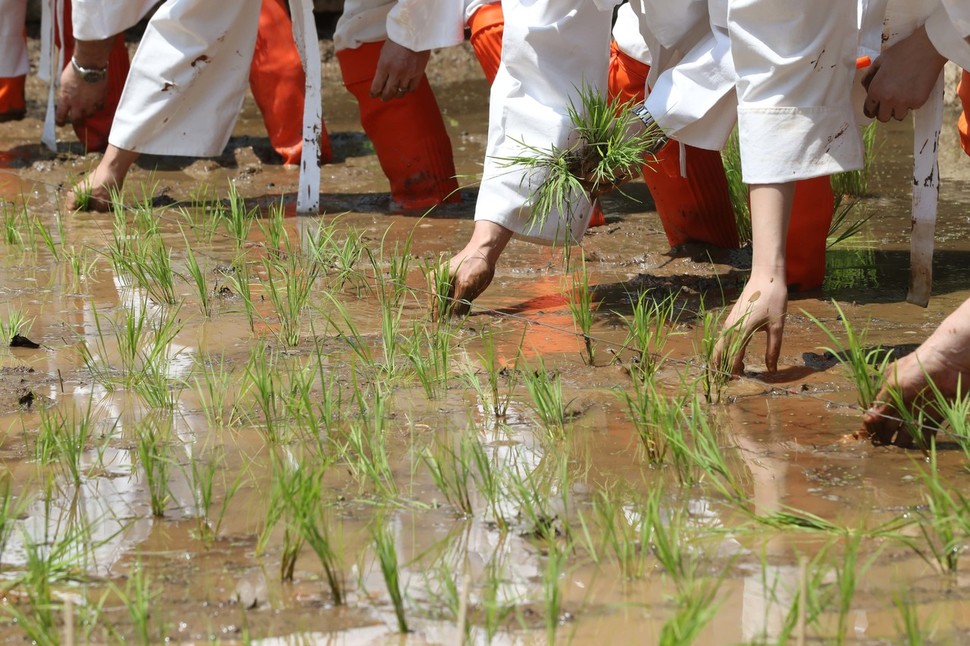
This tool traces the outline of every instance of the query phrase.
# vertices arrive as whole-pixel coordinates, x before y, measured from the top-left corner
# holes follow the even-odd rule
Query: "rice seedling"
[[[705,398],[709,404],[720,403],[724,387],[730,382],[735,360],[748,338],[743,332],[746,317],[741,317],[730,327],[722,331],[725,310],[716,311],[708,310],[702,305],[702,325],[701,354],[705,363],[701,378],[701,383]],[[720,344],[720,354],[716,353]]]
[[[379,372],[378,363],[374,356],[369,343],[359,331],[353,318],[343,303],[330,291],[325,291],[324,295],[332,307],[319,311],[335,329],[338,337],[346,341],[356,358],[369,371]]]
[[[553,147],[547,150],[522,143],[522,154],[499,160],[507,166],[524,169],[531,191],[531,215],[533,224],[541,227],[552,212],[558,211],[570,218],[573,214],[573,203],[587,191],[596,195],[638,172],[644,161],[644,156],[657,148],[664,138],[658,127],[638,130],[639,119],[631,113],[632,102],[607,101],[593,88],[585,84],[579,89],[578,104],[571,102],[567,110],[577,135],[576,143],[565,148]]]
[[[561,438],[565,432],[566,414],[566,404],[563,398],[561,378],[558,373],[552,373],[546,369],[541,355],[538,359],[538,366],[535,370],[529,369],[524,370],[524,381],[532,401],[532,407],[549,436],[555,438]]]
[[[681,417],[680,412],[685,403],[686,393],[682,392],[670,398],[660,391],[652,379],[634,381],[634,391],[632,395],[625,390],[617,390],[617,396],[627,404],[627,413],[636,430],[648,463],[656,465],[664,464],[670,447],[666,441],[670,431],[677,433],[680,426]]]
[[[308,235],[306,239],[307,252],[321,267],[339,290],[349,283],[357,285],[362,276],[356,267],[366,249],[363,237],[363,232],[355,228],[350,228],[344,231],[337,231],[337,220],[331,220],[328,224],[320,226],[315,235]]]
[[[41,463],[50,463],[54,458],[58,460],[68,478],[76,485],[80,485],[84,475],[83,458],[94,429],[93,402],[89,397],[86,409],[82,412],[72,406],[69,416],[58,407],[40,409],[40,424],[36,445],[35,456]]]
[[[614,556],[624,579],[638,579],[644,576],[650,552],[651,525],[648,521],[648,516],[632,498],[631,493],[624,491],[614,483],[599,489],[593,499],[593,512],[598,521],[598,527],[602,535],[602,543]],[[595,548],[590,552],[596,555]],[[592,544],[589,539],[586,544]]]
[[[217,538],[230,502],[245,482],[243,470],[239,472],[231,482],[226,475],[224,454],[220,453],[216,457],[205,460],[194,457],[190,460],[190,479],[193,502],[198,519],[198,532],[204,543],[208,544]],[[213,505],[217,472],[222,475],[222,485],[223,497],[219,509],[213,515]]]
[[[643,292],[638,297],[632,308],[632,318],[622,317],[627,327],[627,336],[623,343],[624,348],[632,347],[636,355],[629,370],[636,381],[644,382],[653,378],[663,361],[663,352],[676,320],[674,310],[677,296],[672,294],[659,301],[653,298],[649,292]]]
[[[26,336],[29,332],[35,319],[27,317],[22,307],[9,307],[7,313],[6,319],[0,319],[0,343],[4,346],[9,346],[15,336],[21,335]]]
[[[279,323],[277,335],[281,342],[291,347],[299,345],[302,316],[308,305],[319,271],[319,266],[307,257],[288,248],[290,239],[286,238],[287,252],[283,261],[267,259],[263,262],[267,277],[264,283],[266,294],[272,304]]]
[[[99,260],[98,256],[86,247],[76,248],[73,244],[64,250],[64,257],[68,264],[71,280],[70,284],[67,287],[68,291],[75,292],[80,289],[81,284],[93,278],[96,271]]]
[[[568,549],[554,539],[546,540],[546,566],[544,570],[542,579],[545,607],[546,634],[547,644],[555,644],[555,638],[558,627],[562,620],[562,585],[561,580],[563,576],[568,556]]]
[[[752,236],[750,214],[750,207],[748,199],[748,187],[743,180],[741,164],[740,144],[736,128],[728,138],[721,152],[722,160],[728,185],[729,197],[736,217],[739,240],[742,245],[751,241]]]
[[[916,609],[916,605],[910,601],[906,592],[902,592],[893,596],[894,604],[898,611],[898,616],[895,623],[898,632],[906,638],[904,643],[908,646],[922,646],[925,642],[924,631],[920,624],[919,616]]]
[[[844,344],[835,333],[818,319],[810,314],[806,314],[810,320],[824,332],[834,345],[822,348],[830,353],[847,369],[857,388],[857,403],[864,410],[873,404],[883,381],[885,369],[892,355],[881,347],[864,348],[869,329],[857,332],[838,303],[833,300],[838,317],[846,337]]]
[[[506,513],[515,510],[521,527],[520,533],[546,540],[554,540],[558,534],[569,535],[569,528],[566,522],[565,512],[569,507],[568,456],[556,456],[549,459],[554,462],[543,461],[539,467],[531,468],[529,464],[524,465],[517,459],[499,472],[501,492],[507,507]]]
[[[227,277],[231,285],[234,292],[239,296],[242,301],[251,332],[255,331],[256,310],[255,306],[255,302],[252,296],[251,287],[252,277],[244,255],[240,255],[233,261],[231,273]]]
[[[0,561],[4,555],[9,541],[20,517],[29,504],[31,497],[26,495],[18,497],[14,495],[11,485],[11,477],[8,473],[0,477]]]
[[[863,212],[858,218],[850,219],[850,215],[854,213],[859,205],[860,201],[848,201],[841,195],[836,195],[832,220],[827,238],[826,249],[830,249],[843,243],[861,233],[865,226],[871,218],[874,212],[864,208]]]
[[[330,464],[303,459],[287,460],[275,455],[273,489],[266,526],[259,544],[264,545],[269,533],[278,522],[285,520],[283,552],[281,562],[281,572],[283,580],[292,580],[296,558],[303,544],[310,546],[322,566],[335,604],[340,605],[346,601],[346,587],[344,578],[340,537],[335,534],[327,512],[327,506],[323,496],[322,479]]]
[[[421,457],[438,489],[459,517],[472,517],[474,513],[471,492],[471,487],[473,480],[473,444],[477,444],[476,440],[467,434],[460,434],[457,449],[450,446],[436,435],[432,448],[427,448],[421,453]]]
[[[348,424],[344,442],[338,445],[338,451],[353,476],[362,487],[367,484],[371,485],[373,491],[382,498],[391,499],[398,497],[399,491],[390,462],[390,457],[386,445],[386,433],[379,422],[374,422],[374,426],[355,419]]]
[[[247,241],[257,213],[256,208],[247,211],[244,198],[238,192],[235,183],[230,182],[228,195],[229,211],[226,223],[227,232],[234,241],[237,255]]]
[[[485,631],[486,643],[491,643],[510,618],[516,608],[515,599],[503,598],[503,586],[506,580],[507,564],[502,553],[503,544],[499,543],[484,569],[484,580],[480,596],[481,616]]]
[[[664,505],[669,500],[662,488],[657,488],[648,495],[642,508],[645,518],[644,522],[649,528],[651,551],[682,595],[690,592],[690,586],[696,578],[697,558],[688,546],[693,537],[688,530],[688,513],[683,505],[675,502],[669,505]]]
[[[593,292],[590,288],[589,279],[584,251],[580,257],[580,271],[570,272],[570,284],[566,290],[567,302],[573,317],[575,327],[583,337],[586,354],[584,360],[588,366],[593,366],[595,358],[591,330],[599,302],[593,300]]]
[[[53,234],[39,217],[34,222],[34,228],[37,234],[55,262],[61,262],[64,257],[64,242],[63,227],[59,213],[55,213],[53,217],[55,218],[55,224],[59,233],[57,240],[55,240]]]
[[[863,534],[857,532],[851,532],[845,539],[843,543],[842,562],[834,568],[835,574],[835,592],[838,615],[836,641],[839,645],[844,643],[849,628],[848,621],[857,584],[858,577],[863,576],[868,568],[879,554],[879,549],[876,549],[866,562],[859,566],[857,562]]]
[[[215,428],[223,428],[231,425],[236,421],[232,406],[231,396],[235,379],[235,374],[224,355],[218,358],[201,356],[196,356],[196,369],[192,381],[195,393],[202,408],[203,413],[209,426]],[[238,395],[238,399],[243,399],[250,386],[243,386],[243,392]]]
[[[403,634],[410,632],[407,622],[404,601],[404,596],[401,589],[399,567],[394,535],[384,518],[378,517],[376,521],[372,524],[371,533],[372,542],[395,613],[399,632]]]
[[[172,259],[172,251],[165,244],[159,234],[142,237],[135,237],[134,241],[126,240],[122,246],[116,245],[110,248],[110,256],[116,272],[126,274],[157,303],[174,305],[178,302],[175,285],[176,273],[173,268]]]
[[[722,577],[714,580],[692,581],[679,591],[677,599],[677,611],[662,627],[659,642],[659,646],[683,646],[693,643],[718,612],[722,600],[717,599]]]
[[[484,368],[487,379],[487,388],[483,387],[474,368],[469,365],[462,375],[466,383],[475,390],[483,406],[493,414],[497,421],[506,417],[513,393],[518,382],[520,373],[515,366],[507,366],[501,361],[493,329],[488,326],[483,328],[480,338],[484,350],[477,356]],[[521,356],[521,350],[528,329],[524,328],[516,353],[516,357]]]
[[[170,498],[169,472],[172,462],[170,449],[171,437],[171,419],[164,420],[160,415],[149,415],[142,420],[135,429],[136,441],[136,454],[142,469],[149,495],[151,511],[154,517],[163,517]]]
[[[863,129],[862,137],[864,152],[864,164],[862,169],[855,171],[850,171],[836,174],[831,177],[832,188],[836,196],[847,195],[857,197],[863,197],[869,194],[869,181],[872,165],[875,158],[874,154],[877,122],[873,121]]]
[[[281,359],[279,354],[268,350],[264,343],[260,343],[252,351],[245,367],[245,374],[248,381],[248,391],[252,393],[262,418],[261,430],[269,444],[279,444],[287,441],[280,424],[282,416],[282,398],[283,387],[280,377],[279,363]]]
[[[19,205],[6,201],[0,202],[0,216],[4,241],[7,245],[22,248],[32,247],[34,239],[34,229],[33,218],[28,211],[26,201],[22,199]],[[25,241],[24,235],[28,235]]]
[[[114,586],[115,591],[122,600],[126,608],[134,630],[134,636],[139,643],[148,645],[154,642],[150,634],[150,622],[157,599],[162,593],[161,589],[157,588],[141,563],[136,561],[128,575],[124,590]]]
[[[427,290],[431,297],[431,320],[441,325],[445,325],[450,322],[455,304],[450,296],[451,288],[451,278],[450,265],[447,258],[439,257],[434,261],[422,264],[422,269],[426,282]]]
[[[183,230],[183,239],[185,240],[186,258],[186,268],[193,285],[196,289],[196,293],[199,299],[199,307],[203,316],[208,319],[211,315],[213,306],[213,291],[209,284],[206,271],[199,265],[198,260]]]
[[[450,364],[452,334],[436,325],[420,324],[416,321],[412,327],[412,332],[406,340],[405,354],[428,399],[432,400],[440,398],[447,390]]]
[[[959,491],[944,484],[938,466],[935,440],[931,438],[929,443],[927,468],[919,470],[926,489],[924,497],[926,504],[926,516],[920,520],[919,526],[924,539],[924,549],[912,543],[911,547],[925,560],[932,565],[937,565],[942,573],[956,574],[961,554],[965,551],[967,538],[970,537],[970,501]]]
[[[474,468],[472,475],[477,491],[484,499],[492,518],[500,531],[504,533],[508,531],[509,525],[502,507],[502,502],[504,498],[504,485],[503,474],[483,445],[477,439],[473,439],[468,442],[467,446]]]
[[[291,245],[285,226],[285,208],[282,199],[278,202],[270,205],[268,218],[258,219],[257,223],[265,241],[265,245],[271,257],[277,257],[284,252],[288,254],[292,252]]]
[[[828,561],[832,543],[830,542],[810,559],[804,556],[800,557],[797,586],[793,591],[793,599],[784,603],[789,607],[776,637],[776,644],[790,643],[794,634],[803,643],[808,626],[816,626],[827,604],[830,589],[824,584],[832,571]],[[779,583],[777,579],[772,583],[776,588]],[[789,579],[788,586],[792,583]]]

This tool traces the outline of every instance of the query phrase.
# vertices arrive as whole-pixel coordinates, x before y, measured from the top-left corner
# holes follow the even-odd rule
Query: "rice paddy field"
[[[888,352],[907,353],[970,293],[970,161],[958,156],[954,133],[943,134],[943,176],[933,298],[927,310],[907,304],[911,129],[904,123],[877,130],[873,168],[849,219],[861,222],[859,233],[832,245],[825,289],[793,297],[779,373],[767,375],[755,340],[742,378],[732,380],[708,361],[723,315],[745,279],[749,254],[690,246],[670,252],[643,184],[606,199],[607,222],[570,253],[512,242],[492,286],[465,319],[435,318],[435,270],[470,234],[486,125],[487,88],[467,50],[433,58],[431,69],[465,183],[463,201],[420,217],[393,213],[377,163],[329,63],[326,114],[339,160],[324,169],[323,215],[293,217],[296,172],[271,164],[251,101],[226,154],[216,161],[143,160],[128,181],[125,205],[107,214],[67,213],[59,206],[63,187],[97,161],[66,145],[56,156],[41,151],[39,100],[26,120],[0,129],[0,433],[0,643],[218,642],[272,644],[588,644],[961,644],[969,640],[970,434],[958,414],[930,451],[875,447],[859,436],[862,402]]]

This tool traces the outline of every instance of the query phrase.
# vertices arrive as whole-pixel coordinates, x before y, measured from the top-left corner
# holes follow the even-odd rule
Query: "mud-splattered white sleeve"
[[[465,4],[463,0],[399,0],[387,16],[387,35],[393,41],[414,51],[421,51],[458,45],[464,40],[464,14]]]
[[[970,43],[966,39],[968,34],[966,30],[967,24],[959,20],[954,20],[955,15],[958,19],[961,14],[965,17],[970,12],[968,8],[954,9],[952,15],[949,9],[942,4],[930,15],[925,24],[925,28],[928,36],[938,52],[964,69],[970,68]]]
[[[74,0],[72,4],[72,22],[75,37],[79,40],[105,40],[133,26],[149,13],[152,7],[159,3],[158,0]]]

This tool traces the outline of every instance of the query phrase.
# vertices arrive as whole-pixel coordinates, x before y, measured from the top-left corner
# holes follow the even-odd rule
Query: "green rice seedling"
[[[524,370],[524,381],[532,400],[532,407],[546,431],[551,437],[558,438],[562,437],[565,431],[566,415],[566,404],[563,398],[561,379],[558,373],[551,373],[545,367],[541,355],[538,359],[538,367],[534,370],[530,369]]]
[[[713,580],[691,580],[677,595],[677,609],[674,615],[662,626],[658,644],[662,646],[685,646],[693,643],[704,629],[716,615],[722,602],[717,596],[723,577]]]
[[[721,151],[722,160],[728,185],[729,198],[736,218],[739,240],[742,245],[751,241],[752,235],[751,229],[750,208],[748,197],[748,185],[743,181],[740,152],[740,146],[737,129],[735,129],[729,137]]]
[[[688,545],[692,539],[687,524],[688,513],[682,504],[674,503],[668,506],[669,497],[661,488],[657,488],[648,495],[642,508],[646,523],[649,527],[652,552],[678,589],[678,593],[683,595],[689,593],[689,587],[695,579],[697,564],[696,557]]]
[[[223,354],[217,360],[213,357],[196,357],[196,370],[193,379],[194,390],[200,403],[207,422],[211,427],[222,428],[232,425],[236,420],[230,399],[236,379],[235,373]],[[250,385],[241,386],[242,392],[238,394],[239,399],[243,399]]]
[[[282,411],[282,395],[283,387],[280,377],[279,363],[281,359],[278,353],[271,351],[261,342],[252,351],[245,367],[245,374],[248,381],[248,390],[253,396],[262,418],[262,429],[265,437],[270,444],[279,444],[286,441],[281,425]]]
[[[0,202],[3,234],[4,241],[7,245],[27,249],[35,248],[36,223],[40,220],[31,214],[27,208],[27,201],[26,196],[22,195],[19,205],[6,201]]]
[[[64,242],[65,238],[60,234],[56,241],[53,234],[39,217],[34,222],[34,227],[44,246],[52,256],[55,262],[61,262],[64,257]],[[55,225],[61,232],[62,226],[59,213],[54,213]]]
[[[172,262],[172,252],[165,244],[160,235],[138,238],[133,242],[126,242],[121,250],[117,246],[110,248],[110,256],[116,271],[129,276],[156,302],[162,304],[174,304],[178,303],[175,285],[176,274]]]
[[[643,382],[652,379],[661,365],[663,358],[663,352],[676,320],[674,312],[676,296],[670,295],[659,301],[653,298],[649,292],[642,292],[633,305],[632,318],[622,317],[627,327],[627,336],[623,344],[624,348],[632,347],[637,356],[631,366],[630,371],[635,380]]]
[[[371,347],[367,340],[359,331],[353,317],[348,311],[345,305],[330,291],[325,291],[324,295],[331,307],[319,311],[335,329],[338,336],[347,343],[355,356],[367,371],[379,372],[378,362],[374,357]]]
[[[563,472],[553,473],[549,462],[543,462],[540,467],[533,469],[526,465],[521,465],[517,460],[499,472],[503,497],[510,507],[515,510],[522,527],[522,533],[546,540],[554,540],[559,533],[568,534],[568,528],[563,515],[568,507],[568,485],[562,486],[567,475]],[[556,463],[551,466],[567,467],[568,458],[557,456]],[[562,499],[556,499],[557,493]]]
[[[460,517],[472,517],[474,513],[472,502],[471,487],[473,480],[473,444],[477,444],[476,440],[467,434],[460,434],[457,449],[450,446],[437,435],[431,448],[427,448],[422,452],[421,457],[438,489]]]
[[[628,492],[622,490],[614,483],[598,490],[593,499],[593,512],[598,521],[604,547],[614,554],[623,579],[638,579],[644,576],[650,551],[651,526],[648,520],[648,516],[630,496]]]
[[[586,364],[590,366],[594,366],[594,348],[591,333],[595,314],[599,306],[599,302],[593,300],[593,292],[590,288],[589,279],[584,251],[580,257],[580,271],[570,272],[570,283],[566,290],[567,302],[573,317],[575,327],[583,337],[586,353],[584,357]]]
[[[667,444],[675,446],[673,453],[682,453],[683,459],[681,463],[686,470],[678,474],[682,483],[705,483],[711,485],[729,501],[744,501],[748,499],[748,495],[736,472],[731,468],[721,447],[722,437],[710,423],[708,413],[702,406],[696,397],[692,397],[688,407],[681,410],[683,421],[681,434],[674,429],[670,429],[666,438]],[[690,442],[681,441],[685,436],[689,436]]]
[[[97,255],[86,247],[77,248],[73,245],[65,249],[63,258],[67,261],[70,273],[71,281],[67,289],[71,292],[75,292],[79,290],[82,283],[92,279],[97,270],[97,266],[99,259]]]
[[[394,536],[385,519],[379,517],[372,526],[371,533],[372,542],[377,556],[387,589],[395,611],[399,632],[403,634],[410,632],[408,627],[404,602],[404,597],[401,588],[397,553]]]
[[[334,283],[337,289],[341,289],[348,283],[358,285],[363,274],[357,270],[357,265],[366,250],[362,231],[351,227],[344,231],[337,231],[337,219],[330,222],[319,227],[315,235],[308,235],[306,241],[307,252]]]
[[[826,326],[819,320],[810,314],[805,315],[821,329],[834,345],[822,348],[832,354],[848,371],[858,390],[857,403],[864,410],[874,403],[882,383],[885,369],[891,358],[891,354],[880,347],[868,349],[864,347],[867,339],[868,328],[858,333],[835,300],[832,300],[846,337],[845,344]]]
[[[519,167],[525,171],[531,190],[531,211],[533,223],[542,226],[552,211],[559,211],[568,216],[572,215],[574,202],[588,190],[596,194],[637,173],[643,164],[644,155],[654,150],[664,137],[658,128],[651,128],[631,136],[638,119],[630,110],[633,106],[631,102],[607,101],[592,87],[585,85],[579,89],[579,105],[570,102],[568,113],[577,134],[577,144],[564,148],[553,147],[547,150],[523,144],[523,154],[499,160],[506,165]]]
[[[11,477],[8,473],[0,477],[0,559],[2,559],[19,518],[27,507],[31,499],[30,495],[15,496],[11,487]]]
[[[499,632],[505,625],[516,609],[515,600],[503,598],[503,585],[506,581],[507,564],[501,550],[503,546],[501,542],[496,548],[484,569],[484,580],[480,597],[481,613],[485,631],[486,643],[491,643]]]
[[[278,202],[270,205],[268,218],[256,220],[263,237],[269,254],[273,257],[278,257],[282,252],[291,253],[291,246],[285,226],[285,208],[282,199]]]
[[[289,250],[282,262],[269,259],[264,260],[264,266],[267,278],[264,283],[266,293],[274,308],[279,324],[277,335],[281,342],[291,347],[299,344],[302,319],[314,290],[319,270],[318,266],[307,257]]]
[[[247,211],[244,198],[238,192],[235,183],[230,182],[228,195],[229,209],[228,218],[226,222],[227,232],[234,241],[237,254],[247,242],[253,222],[256,218],[256,208]]]
[[[191,207],[202,209],[218,208],[221,204],[216,195],[216,191],[209,183],[201,182],[193,185],[188,194],[188,200]]]
[[[479,360],[483,366],[487,377],[487,389],[482,387],[475,370],[469,366],[463,374],[465,381],[476,391],[484,407],[494,415],[497,421],[505,418],[520,374],[516,367],[508,367],[503,364],[499,356],[496,340],[491,325],[483,328],[480,338],[484,350],[478,354]],[[516,357],[521,356],[521,350],[524,343],[527,329],[523,327],[523,333],[516,352]]]
[[[471,439],[467,446],[474,468],[472,475],[477,491],[484,499],[491,515],[498,528],[503,534],[508,531],[509,525],[502,508],[504,493],[503,475],[499,467],[495,465],[485,448],[477,439]]]
[[[862,137],[864,149],[864,165],[862,169],[855,171],[850,171],[834,174],[831,178],[832,189],[836,196],[847,195],[857,197],[863,197],[869,194],[869,182],[873,162],[875,157],[874,148],[877,122],[875,120],[864,128]]]
[[[214,458],[204,460],[194,457],[190,461],[190,479],[193,502],[198,519],[198,532],[204,543],[209,544],[218,537],[220,528],[231,501],[245,482],[244,472],[240,471],[231,482],[226,476],[224,453],[220,453]],[[223,497],[219,509],[213,514],[216,474],[221,472]]]
[[[293,568],[300,545],[305,544],[312,549],[322,566],[335,604],[340,605],[346,601],[346,588],[344,579],[340,540],[335,534],[328,516],[325,502],[323,498],[322,479],[329,464],[301,459],[288,463],[278,458],[274,462],[274,490],[270,509],[277,508],[276,522],[284,514],[287,520],[287,531],[291,531],[299,537],[295,543],[295,552],[288,556],[284,548],[283,571],[284,580],[292,579]]]
[[[827,238],[826,249],[831,249],[860,234],[875,212],[864,208],[861,216],[850,220],[850,216],[856,212],[856,208],[861,203],[857,201],[847,201],[842,195],[838,195],[835,200],[832,220]]]
[[[381,330],[381,344],[383,356],[382,372],[388,377],[393,377],[399,374],[397,363],[400,349],[400,331],[405,301],[404,297],[407,293],[406,280],[410,255],[410,243],[408,240],[403,251],[399,253],[397,247],[391,256],[386,279],[381,268],[381,261],[367,249],[367,254],[375,275],[374,290],[380,308]],[[380,256],[384,256],[384,241],[382,241]]]
[[[8,309],[6,319],[0,319],[0,343],[4,346],[9,346],[14,337],[18,335],[28,335],[34,319],[27,317],[22,307],[12,307]]]
[[[311,362],[301,369],[293,371],[290,377],[290,396],[286,398],[288,411],[295,421],[297,427],[303,429],[310,437],[323,455],[329,451],[329,436],[335,429],[342,416],[343,396],[337,373],[325,358],[326,354],[314,332],[314,349]],[[319,384],[319,390],[314,390],[314,383]]]
[[[256,311],[255,302],[252,296],[251,287],[252,279],[248,263],[247,263],[244,255],[240,255],[233,261],[232,272],[227,276],[232,288],[242,301],[251,332],[255,332]]]
[[[967,538],[970,537],[970,501],[959,491],[945,485],[938,468],[935,440],[930,438],[928,451],[929,461],[927,468],[921,470],[921,477],[926,488],[925,498],[928,518],[921,519],[919,526],[925,541],[925,550],[913,545],[917,553],[929,563],[937,565],[943,573],[955,574],[958,568],[961,552],[965,551]]]
[[[922,646],[925,642],[924,631],[920,625],[920,621],[915,604],[910,601],[908,591],[894,595],[894,604],[897,609],[899,614],[895,623],[898,632],[906,638],[904,643],[908,646]]]
[[[681,426],[681,417],[680,412],[684,404],[685,393],[679,393],[673,397],[669,397],[660,391],[652,379],[634,381],[632,394],[625,390],[616,391],[618,396],[626,403],[628,416],[636,430],[648,463],[655,465],[663,464],[667,458],[670,447],[667,441],[669,431],[678,432]]]
[[[701,354],[706,362],[701,377],[701,383],[705,398],[709,404],[720,403],[723,389],[731,379],[734,362],[747,338],[743,331],[746,317],[742,317],[727,329],[722,330],[725,310],[717,311],[707,310],[702,304],[701,308],[703,313],[702,324]],[[719,342],[723,342],[720,355],[715,355]]]
[[[123,593],[119,594],[122,598],[128,612],[137,641],[142,644],[149,644],[153,643],[150,633],[150,622],[156,602],[162,591],[154,586],[152,580],[141,563],[137,561],[128,575]],[[121,592],[116,586],[116,592]]]
[[[568,550],[554,539],[546,541],[546,566],[543,572],[542,580],[545,605],[546,634],[547,644],[554,644],[557,630],[562,618],[562,585],[561,580],[563,576],[568,556]]]
[[[136,428],[136,453],[144,475],[149,497],[152,514],[156,517],[163,517],[170,498],[169,472],[172,462],[170,449],[171,435],[171,419],[165,420],[156,415],[150,415],[142,420]]]
[[[776,643],[780,644],[791,643],[793,635],[797,635],[800,640],[804,640],[804,635],[807,627],[816,625],[829,601],[831,590],[825,584],[826,579],[830,576],[832,569],[828,562],[833,542],[829,542],[810,559],[802,556],[800,562],[797,591],[791,602],[787,603],[788,609],[776,638]],[[777,580],[773,583],[777,586]]]
[[[450,295],[451,291],[451,278],[450,265],[447,258],[439,257],[434,261],[423,265],[422,269],[426,282],[428,292],[431,296],[431,320],[441,325],[446,325],[450,322],[454,304]]]
[[[198,260],[183,230],[183,238],[186,244],[186,266],[189,276],[199,298],[199,307],[204,317],[208,319],[211,315],[213,306],[213,291],[209,284],[206,271],[199,265]]]
[[[406,339],[405,353],[415,374],[428,399],[438,399],[447,391],[451,353],[452,334],[435,324],[427,325],[414,322],[411,335]]]
[[[868,568],[878,555],[881,550],[877,549],[861,567],[858,563],[859,552],[863,535],[858,532],[852,532],[846,538],[843,544],[842,562],[835,567],[835,592],[838,616],[836,642],[840,645],[844,643],[849,628],[848,621],[857,584],[858,577],[863,576]]]
[[[187,384],[182,380],[171,378],[169,373],[172,358],[163,353],[146,355],[142,364],[141,370],[134,384],[134,390],[152,410],[173,411],[178,403],[182,391]]]
[[[383,498],[392,499],[398,497],[399,491],[390,463],[390,458],[386,445],[386,432],[382,429],[371,426],[359,420],[354,420],[348,424],[345,441],[339,447],[339,452],[354,477],[360,485],[370,484],[374,492]]]
[[[37,445],[38,461],[49,462],[55,455],[66,476],[76,485],[80,485],[84,476],[83,458],[94,429],[93,403],[90,397],[86,409],[82,412],[72,406],[70,415],[65,414],[60,407],[41,409]]]

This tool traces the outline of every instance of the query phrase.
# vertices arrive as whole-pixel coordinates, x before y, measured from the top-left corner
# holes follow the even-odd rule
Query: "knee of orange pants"
[[[299,164],[302,156],[303,132],[303,113],[305,93],[305,75],[299,53],[292,35],[292,23],[283,0],[263,0],[256,42],[249,78],[251,91],[262,116],[271,145],[282,158],[284,164]],[[320,163],[329,163],[333,158],[331,142],[325,124],[321,122],[320,139]]]
[[[958,88],[958,94],[961,100],[963,111],[960,116],[958,124],[962,147],[965,152],[970,156],[970,125],[968,125],[968,113],[970,113],[970,72],[964,71],[963,70]]]
[[[0,78],[0,121],[9,121],[19,119],[24,116],[26,111],[25,92],[26,76],[10,77]]]
[[[470,42],[489,84],[493,82],[501,61],[502,41],[504,30],[504,16],[500,1],[481,6],[468,21],[470,32]]]
[[[370,89],[383,45],[382,41],[336,52],[345,86],[356,98],[360,112],[361,124],[372,143],[381,166],[390,183],[391,196],[397,206],[410,210],[428,208],[437,204],[460,201],[450,140],[444,125],[438,105],[427,78],[423,76],[415,89],[401,98],[386,102],[370,96]]]

